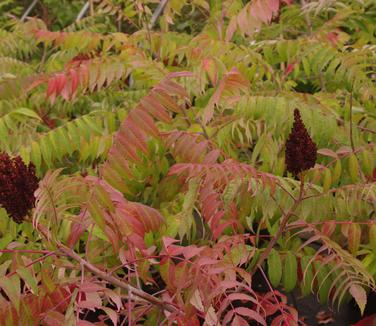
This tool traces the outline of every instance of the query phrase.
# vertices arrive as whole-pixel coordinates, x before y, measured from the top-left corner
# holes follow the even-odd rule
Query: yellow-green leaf
[[[277,287],[280,283],[282,276],[282,265],[280,256],[278,252],[274,249],[272,249],[268,257],[267,263],[268,267],[268,273],[269,279],[273,287]]]
[[[17,268],[16,272],[25,282],[31,289],[34,294],[37,295],[38,295],[38,289],[37,282],[35,278],[28,269],[29,268],[23,267],[19,267],[21,268]]]
[[[370,158],[369,152],[365,150],[362,153],[362,168],[365,173],[367,176],[372,174],[373,168],[372,160]]]
[[[355,223],[351,223],[349,226],[348,231],[348,245],[350,252],[355,256],[359,248],[361,236],[361,228],[359,224]]]
[[[283,285],[285,289],[286,293],[291,291],[295,288],[297,280],[297,261],[295,255],[290,251],[289,251],[286,256],[284,263],[283,276]]]
[[[341,175],[342,169],[341,161],[338,159],[335,164],[335,165],[332,176],[332,181],[333,183],[337,183],[339,180]]]
[[[331,171],[329,169],[325,169],[324,173],[323,182],[323,191],[326,192],[330,189],[332,182],[332,178]]]
[[[352,183],[353,181],[354,183],[358,180],[359,164],[356,156],[354,153],[350,155],[349,160],[349,172],[351,177]]]
[[[317,272],[318,294],[320,304],[323,304],[327,303],[329,296],[329,292],[331,285],[331,277],[327,275],[330,271],[330,270],[327,265],[322,265],[319,263],[315,263],[315,267]]]
[[[20,280],[18,276],[16,275],[11,276],[13,277],[5,277],[5,276],[0,278],[0,287],[5,293],[16,309],[18,311],[19,311],[20,303]]]
[[[301,291],[303,296],[307,296],[307,295],[311,294],[312,290],[313,272],[312,268],[312,264],[309,264],[311,257],[309,256],[303,256],[301,259],[301,268],[303,275],[303,279],[301,283]]]
[[[367,301],[367,295],[365,290],[360,285],[354,284],[352,286],[351,284],[349,291],[350,293],[354,298],[361,311],[361,315],[363,315],[364,311]]]
[[[376,224],[372,224],[369,229],[369,242],[374,253],[376,256]]]

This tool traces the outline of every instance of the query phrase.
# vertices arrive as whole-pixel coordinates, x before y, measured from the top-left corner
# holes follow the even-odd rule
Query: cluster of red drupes
[[[294,122],[293,127],[286,143],[285,159],[288,171],[296,175],[303,171],[314,167],[316,161],[317,155],[317,149],[316,145],[313,141],[309,135],[307,130],[301,118],[299,110],[295,108],[294,113]]]
[[[0,153],[0,206],[5,208],[10,217],[12,217],[14,221],[18,223],[22,222],[30,209],[34,206],[35,200],[34,193],[38,186],[38,179],[35,174],[35,167],[31,162],[27,167],[20,156],[12,158],[6,153]]]

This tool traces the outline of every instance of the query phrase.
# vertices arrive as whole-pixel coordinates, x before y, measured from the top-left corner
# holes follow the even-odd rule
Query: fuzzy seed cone
[[[316,145],[313,141],[309,135],[307,130],[301,118],[299,110],[295,108],[294,113],[294,122],[293,127],[286,143],[285,159],[287,167],[287,170],[295,175],[297,175],[301,172],[309,169],[314,167],[316,161],[317,155],[317,149]]]
[[[38,179],[35,174],[35,166],[31,163],[27,167],[20,156],[12,158],[6,153],[0,153],[0,206],[5,208],[10,217],[17,223],[21,223],[28,212],[34,206],[35,202],[34,192],[38,187]]]

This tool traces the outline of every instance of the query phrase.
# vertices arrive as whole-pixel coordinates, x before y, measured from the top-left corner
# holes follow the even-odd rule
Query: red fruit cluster
[[[317,147],[309,135],[307,130],[301,118],[299,109],[294,109],[294,122],[293,127],[286,143],[285,159],[287,167],[287,170],[295,175],[297,175],[301,172],[309,169],[314,167],[316,161],[317,155]]]
[[[29,210],[34,207],[35,201],[34,193],[38,186],[38,179],[35,174],[35,167],[31,162],[27,167],[20,156],[12,158],[6,153],[0,153],[0,206],[5,208],[10,217],[12,217],[15,222],[21,223]]]

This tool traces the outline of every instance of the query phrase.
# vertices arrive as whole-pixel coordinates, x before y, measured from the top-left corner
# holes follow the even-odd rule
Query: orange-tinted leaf
[[[317,153],[322,155],[334,158],[338,158],[338,156],[336,152],[335,152],[330,149],[326,148],[322,148],[317,151]]]
[[[355,223],[351,223],[349,226],[348,233],[348,244],[350,252],[355,256],[359,248],[361,237],[361,228],[359,224]]]
[[[350,293],[354,298],[361,311],[361,315],[363,315],[364,311],[367,301],[367,295],[365,290],[360,285],[354,284],[352,286],[351,284],[349,291]]]
[[[254,320],[261,324],[265,326],[267,325],[265,319],[257,312],[245,307],[238,307],[234,309],[237,314],[248,317],[249,318],[252,320]]]
[[[332,220],[331,221],[327,221],[323,223],[322,228],[322,233],[330,238],[336,228],[336,222]]]

